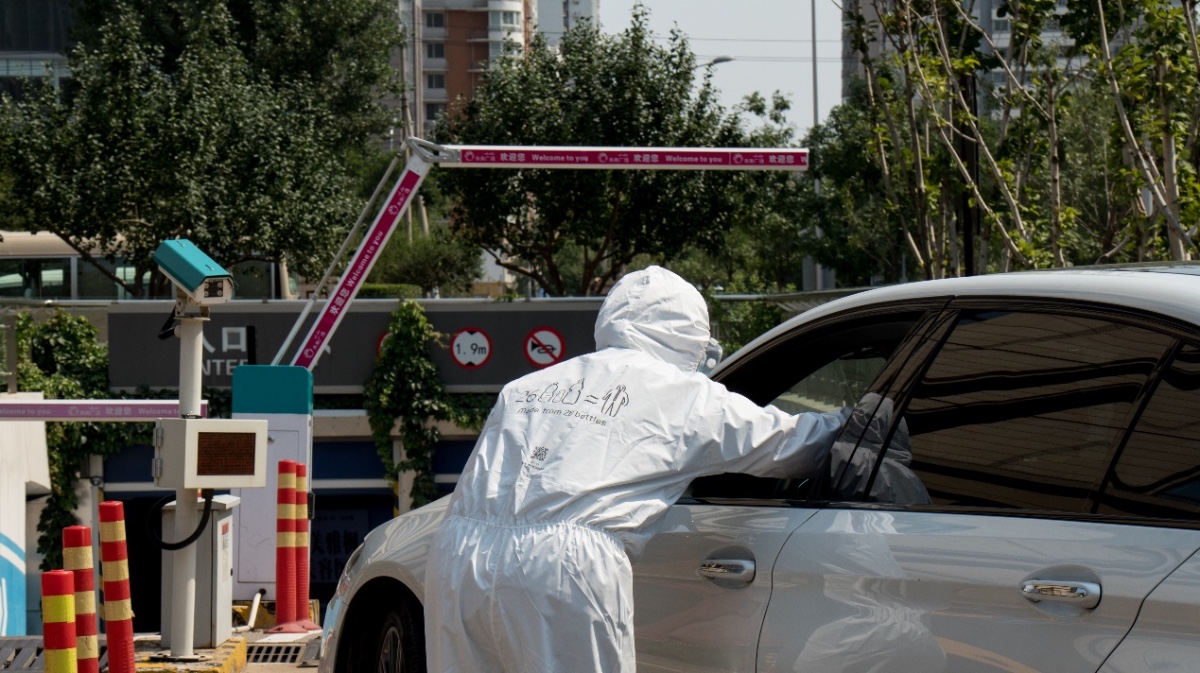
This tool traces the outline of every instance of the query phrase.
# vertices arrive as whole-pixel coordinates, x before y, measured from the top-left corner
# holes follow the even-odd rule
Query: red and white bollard
[[[91,542],[91,529],[86,526],[71,526],[63,529],[63,547],[64,569],[73,573],[74,579],[74,606],[76,627],[76,645],[78,673],[99,673],[98,624],[96,610],[94,570]]]
[[[67,570],[44,571],[41,576],[44,657],[46,673],[77,673],[76,638],[74,573]]]
[[[104,617],[106,624],[108,664],[108,673],[136,673],[133,637],[132,611],[123,505],[121,501],[107,501],[99,504]]]

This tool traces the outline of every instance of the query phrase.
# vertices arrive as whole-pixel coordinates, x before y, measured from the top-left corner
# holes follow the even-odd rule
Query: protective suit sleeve
[[[683,450],[687,455],[685,461],[698,475],[735,472],[767,477],[794,477],[812,474],[820,467],[848,413],[849,409],[826,413],[788,414],[772,406],[761,407],[742,395],[731,392],[719,383],[708,381],[708,387],[698,396],[689,419],[691,429],[683,439]]]

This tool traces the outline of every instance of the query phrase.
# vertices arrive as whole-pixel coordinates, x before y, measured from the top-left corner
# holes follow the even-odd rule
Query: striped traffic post
[[[104,619],[106,623],[108,664],[108,673],[136,673],[134,653],[131,598],[123,503],[119,501],[105,501],[99,505]]]
[[[310,570],[309,565],[309,529],[307,464],[297,462],[296,468],[295,505],[296,505],[295,518],[296,597],[295,618],[299,625],[306,630],[320,630],[319,626],[309,619]]]
[[[295,461],[285,459],[278,462],[277,511],[276,573],[276,626],[269,630],[274,632],[298,630],[286,625],[290,625],[297,620],[296,594],[297,590],[296,573],[296,547],[295,494],[297,465]]]
[[[97,621],[94,576],[94,566],[91,543],[91,527],[75,525],[63,529],[63,547],[64,569],[73,573],[74,579],[74,606],[76,626],[76,644],[78,673],[99,673],[98,625]]]
[[[45,673],[75,673],[77,664],[76,651],[75,596],[74,574],[67,570],[44,571],[41,576],[44,660]]]

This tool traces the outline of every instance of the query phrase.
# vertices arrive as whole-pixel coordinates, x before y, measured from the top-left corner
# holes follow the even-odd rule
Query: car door
[[[1165,369],[1106,480],[1097,508],[1100,513],[1144,517],[1172,527],[1195,529],[1200,523],[1200,416],[1195,411],[1200,408],[1200,346],[1185,342],[1169,367]],[[1134,627],[1102,667],[1102,673],[1141,673],[1145,671],[1200,671],[1200,553],[1194,554],[1146,598]]]
[[[1035,304],[1013,309],[1001,302],[956,306],[904,366],[885,371],[860,403],[835,448],[822,496],[832,501],[805,521],[786,542],[774,567],[773,592],[763,628],[759,659],[760,671],[909,671],[1090,673],[1096,671],[1130,629],[1146,596],[1200,546],[1200,531],[1140,525],[1136,519],[1097,512],[1097,497],[1125,431],[1142,407],[1158,373],[1176,350],[1178,339],[1152,323],[1087,307]]]
[[[817,510],[794,504],[794,497],[806,487],[803,475],[794,480],[764,479],[740,475],[722,475],[694,482],[686,496],[670,510],[640,559],[634,565],[635,626],[639,672],[701,672],[754,671],[759,634],[771,591],[771,566],[788,536]],[[840,316],[800,328],[743,359],[722,378],[728,387],[763,403],[773,400],[788,411],[828,411],[850,405],[867,389],[896,347],[926,313],[923,306],[907,306]]]

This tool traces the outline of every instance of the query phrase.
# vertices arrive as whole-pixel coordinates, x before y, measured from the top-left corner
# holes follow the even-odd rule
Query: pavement
[[[159,634],[138,634],[134,642],[134,659],[137,673],[314,673],[317,666],[321,636],[319,631],[303,633],[273,633],[257,630],[237,632],[217,648],[192,648],[196,659],[184,661],[169,659],[170,650],[162,648]],[[40,672],[45,670],[44,650],[41,636],[22,636],[18,637],[0,637],[0,671]],[[107,640],[100,636],[101,670],[107,669]]]
[[[160,633],[137,634],[134,638],[134,659],[137,673],[316,673],[322,631],[304,631],[304,625],[315,629],[319,606],[316,601],[310,601],[308,621],[287,624],[277,633],[270,632],[276,627],[273,602],[263,601],[260,609],[253,612],[248,604],[234,606],[234,624],[240,624],[226,641],[214,648],[193,647],[194,659],[184,660],[170,659],[170,649],[162,646]],[[0,673],[19,670],[29,673],[44,671],[43,641],[40,635],[13,637],[0,637]],[[99,635],[100,661],[102,671],[107,665],[107,637]],[[247,624],[250,614],[254,614],[254,624],[252,628]]]

